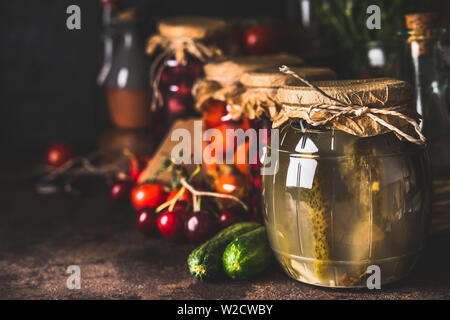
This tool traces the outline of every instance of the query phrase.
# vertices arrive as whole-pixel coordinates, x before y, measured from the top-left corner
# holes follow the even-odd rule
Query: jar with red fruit
[[[234,103],[234,97],[239,95],[242,89],[239,79],[243,73],[263,68],[271,67],[275,68],[282,63],[288,63],[300,66],[303,62],[301,58],[285,54],[239,57],[219,60],[208,63],[204,65],[205,78],[196,82],[193,90],[196,100],[196,108],[202,112],[204,134],[211,139],[203,143],[203,167],[210,178],[210,184],[213,189],[221,193],[232,195],[249,202],[251,186],[248,182],[249,167],[248,150],[252,142],[247,139],[240,139],[234,135],[229,135],[230,131],[235,134],[239,128],[245,132],[252,127],[251,120],[243,114],[240,106]]]
[[[258,149],[262,149],[270,144],[270,136],[272,125],[272,119],[276,118],[282,106],[276,99],[276,93],[279,88],[289,84],[298,84],[299,80],[289,75],[280,72],[278,66],[246,72],[240,77],[240,81],[242,88],[238,95],[234,96],[233,101],[233,105],[239,105],[241,114],[250,120],[253,128],[258,129],[257,142]],[[251,159],[247,175],[249,184],[252,192],[251,205],[257,215],[261,207],[262,185],[262,178],[260,174],[261,166],[261,162],[259,158],[262,150],[258,150],[256,154],[257,159]],[[328,68],[301,67],[291,67],[291,70],[295,72],[308,81],[321,80],[331,80],[336,79],[336,73]],[[285,65],[289,62],[283,62]],[[268,131],[259,131],[260,129]]]
[[[160,20],[157,26],[158,33],[150,37],[147,46],[147,52],[151,57],[150,78],[153,96],[151,105],[152,113],[152,127],[157,139],[161,139],[176,119],[189,117],[195,115],[194,101],[191,92],[192,86],[195,80],[203,75],[203,63],[223,54],[219,44],[227,32],[227,23],[221,19],[201,17],[173,17]]]

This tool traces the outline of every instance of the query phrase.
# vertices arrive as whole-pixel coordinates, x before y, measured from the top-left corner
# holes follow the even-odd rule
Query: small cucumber
[[[250,222],[244,222],[242,223],[238,223],[228,227],[221,231],[203,244],[191,252],[187,261],[190,273],[198,280],[210,280],[215,278],[223,271],[221,259],[225,248],[228,244],[237,237],[252,230],[254,230],[260,226],[259,224]]]
[[[238,237],[230,243],[229,243],[224,252],[223,257],[223,265],[224,269],[229,276],[234,279],[248,279],[258,275],[266,269],[271,263],[273,259],[273,255],[267,237],[265,227],[260,227]]]

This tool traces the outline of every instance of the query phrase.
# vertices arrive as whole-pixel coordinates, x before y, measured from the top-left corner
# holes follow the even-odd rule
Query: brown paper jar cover
[[[243,73],[259,69],[271,67],[276,67],[282,64],[297,65],[303,65],[304,61],[299,57],[293,55],[282,53],[277,54],[254,56],[240,56],[229,58],[223,58],[206,64],[204,68],[205,72],[205,77],[208,79],[217,79],[224,82],[238,82]]]
[[[160,20],[157,26],[157,29],[160,35],[169,38],[189,38],[198,40],[210,38],[221,34],[227,30],[227,24],[225,20],[217,18],[203,17],[171,17]]]
[[[284,74],[279,71],[278,66],[270,68],[257,70],[244,73],[241,77],[240,80],[243,86],[251,88],[255,87],[270,88],[277,88],[284,85],[299,83],[299,81],[291,76]],[[291,67],[291,69],[305,79],[313,81],[322,80],[333,80],[337,78],[337,74],[332,70],[327,68],[307,67]]]
[[[345,107],[354,108],[361,110],[366,107],[367,111],[359,113],[342,115],[335,118],[327,123],[325,127],[334,128],[361,137],[367,137],[382,134],[392,130],[374,120],[369,110],[391,110],[396,107],[396,114],[386,114],[372,113],[385,122],[412,136],[415,135],[415,128],[404,118],[405,116],[419,124],[420,116],[415,110],[413,89],[409,84],[403,81],[389,78],[378,78],[376,79],[352,80],[319,81],[311,83],[330,97],[345,103]],[[277,128],[292,118],[309,119],[316,121],[321,121],[330,118],[333,114],[327,109],[318,109],[308,114],[308,108],[319,106],[325,107],[330,106],[340,106],[337,102],[324,96],[315,89],[305,85],[286,85],[278,89],[276,99],[284,106],[274,121],[273,126]],[[402,116],[397,116],[399,112]],[[399,138],[401,137],[394,131]]]
[[[243,88],[239,94],[234,96],[231,111],[232,115],[234,119],[239,118],[244,115],[252,119],[261,117],[264,114],[271,119],[277,115],[281,108],[281,104],[276,101],[275,97],[278,88],[284,85],[291,84],[298,84],[299,80],[291,76],[280,72],[277,65],[276,67],[267,68],[243,73],[240,79]],[[292,67],[291,69],[305,79],[310,80],[329,80],[336,79],[337,75],[333,70],[326,68],[304,67]]]
[[[243,73],[250,71],[271,67],[275,68],[282,63],[288,62],[294,65],[300,65],[304,63],[300,57],[282,53],[278,54],[257,56],[240,56],[229,58],[225,58],[205,64],[204,68],[205,72],[205,78],[197,81],[193,89],[193,94],[196,99],[196,108],[200,111],[203,102],[210,98],[212,98],[223,101],[231,102],[230,99],[241,91],[241,87],[239,80]]]

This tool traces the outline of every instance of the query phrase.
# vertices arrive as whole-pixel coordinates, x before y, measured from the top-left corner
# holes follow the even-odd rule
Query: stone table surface
[[[62,194],[44,196],[35,194],[33,180],[34,166],[26,161],[10,162],[0,165],[0,299],[450,299],[450,233],[442,232],[431,237],[426,253],[411,276],[403,281],[377,291],[361,290],[335,290],[318,288],[297,282],[289,278],[275,265],[258,279],[250,281],[222,281],[215,283],[201,283],[192,278],[187,270],[186,258],[193,246],[187,245],[176,245],[157,237],[146,237],[137,232],[135,224],[135,213],[126,205],[118,205],[110,202],[107,197],[105,184],[97,181],[87,181],[84,186],[85,196],[79,197]],[[81,270],[81,290],[69,290],[66,286],[67,277],[66,270],[69,265],[78,265]]]

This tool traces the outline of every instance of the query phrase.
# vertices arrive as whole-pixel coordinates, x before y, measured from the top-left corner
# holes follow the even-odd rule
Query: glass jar
[[[194,101],[191,92],[194,81],[203,75],[203,63],[223,55],[222,47],[224,41],[220,41],[227,32],[228,27],[227,22],[219,18],[201,17],[169,17],[159,21],[157,25],[157,32],[148,39],[146,53],[151,56],[150,78],[152,90],[152,126],[157,141],[161,140],[177,119],[183,119],[195,115]]]
[[[150,121],[149,98],[148,86],[149,86],[147,71],[148,67],[148,62],[144,52],[144,44],[139,32],[134,10],[129,10],[119,13],[114,21],[113,30],[115,38],[114,45],[114,51],[108,74],[105,80],[105,87],[109,110],[112,121],[117,128],[124,129],[146,129],[149,125]]]
[[[278,155],[274,174],[268,171],[268,164],[263,167],[264,218],[271,246],[279,262],[289,276],[302,282],[319,286],[344,288],[353,287],[366,287],[368,267],[374,265],[380,268],[382,285],[401,279],[411,271],[424,247],[430,214],[429,165],[426,148],[400,141],[392,132],[368,138],[362,138],[337,130],[314,127],[301,120],[292,119],[279,129],[280,140],[279,149],[273,150],[268,146],[268,156]]]
[[[248,203],[251,210],[251,216],[254,221],[262,222],[261,209],[261,203],[259,195],[261,181],[260,176],[253,173],[259,172],[258,160],[249,158],[257,156],[249,154],[250,145],[258,145],[258,129],[263,127],[263,121],[250,120],[245,112],[236,111],[241,107],[233,100],[243,87],[239,80],[243,73],[270,67],[275,71],[278,65],[285,63],[296,65],[301,65],[304,60],[295,56],[284,54],[276,54],[272,55],[235,57],[231,59],[225,59],[205,64],[205,70],[206,78],[196,83],[196,96],[199,108],[202,112],[203,130],[214,129],[220,134],[218,138],[213,137],[210,141],[203,141],[203,152],[205,156],[205,148],[212,144],[214,148],[222,151],[221,157],[212,151],[211,159],[203,159],[203,167],[210,178],[210,186],[218,192],[233,195]],[[241,129],[243,133],[247,134],[247,129],[256,129],[254,137],[250,132],[243,140],[234,136],[232,142],[227,139],[227,130],[237,134],[236,130]],[[233,159],[233,163],[229,163],[226,159]],[[264,125],[269,126],[268,122]]]
[[[194,106],[194,101],[191,92],[194,81],[203,75],[203,63],[195,58],[189,57],[188,62],[184,65],[173,59],[165,61],[161,74],[158,89],[161,94],[162,103],[162,107],[155,111],[154,117],[154,121],[152,125],[157,135],[162,137],[167,131],[175,120],[180,119],[187,118],[196,114]]]
[[[203,159],[203,167],[211,179],[211,185],[217,192],[234,195],[242,199],[247,199],[249,190],[247,180],[248,176],[248,162],[242,163],[226,164],[224,161],[228,155],[236,159],[238,150],[248,147],[248,141],[240,141],[235,137],[232,142],[227,140],[227,130],[233,130],[242,129],[244,132],[250,128],[250,122],[248,118],[243,117],[238,120],[233,120],[230,111],[230,107],[226,102],[212,98],[208,98],[202,105],[202,119],[204,132],[210,129],[216,129],[220,135],[211,139],[211,141],[204,141],[203,146],[204,156],[206,148],[211,144],[215,147],[211,154],[211,159]],[[217,154],[215,150],[221,150],[222,155]]]

